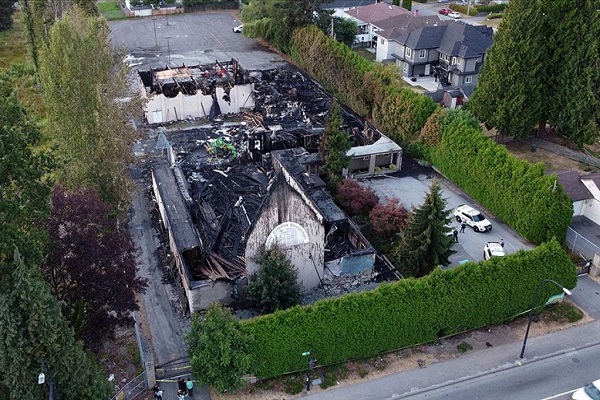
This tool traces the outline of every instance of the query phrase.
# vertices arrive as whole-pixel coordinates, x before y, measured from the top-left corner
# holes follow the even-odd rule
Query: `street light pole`
[[[155,45],[155,49],[158,49],[157,39],[156,24],[156,17],[152,17],[154,30]]]
[[[526,345],[531,324],[537,300],[541,286],[545,283],[552,283],[558,286],[562,289],[565,294],[570,295],[573,293],[564,287],[557,282],[551,279],[544,279],[537,284],[533,298],[529,315],[528,323],[519,359],[523,359]]]
[[[167,40],[168,52],[168,62],[170,65],[171,60],[170,59],[170,38],[171,38],[170,36],[166,36],[165,39]]]

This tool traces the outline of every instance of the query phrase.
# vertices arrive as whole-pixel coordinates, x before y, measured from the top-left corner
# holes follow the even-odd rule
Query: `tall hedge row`
[[[402,81],[395,66],[384,67],[370,62],[343,44],[331,39],[315,26],[308,26],[295,31],[293,38],[291,55],[298,64],[349,107],[362,116],[371,119],[389,136],[401,145],[408,145],[425,123],[428,117],[438,106],[430,99],[402,86]]]
[[[546,175],[542,162],[534,165],[509,154],[505,147],[496,145],[493,141],[483,135],[480,127],[474,117],[466,111],[453,110],[446,113],[439,123],[441,127],[440,142],[426,150],[429,160],[451,180],[480,202],[497,217],[506,223],[527,239],[537,244],[547,241],[555,236],[562,244],[573,213],[572,201],[564,192],[554,175]]]
[[[385,352],[435,340],[440,337],[504,321],[526,311],[529,307],[535,286],[543,279],[553,279],[569,289],[576,286],[576,272],[572,263],[555,239],[530,251],[521,251],[512,255],[476,264],[470,263],[446,271],[438,270],[425,278],[404,280],[390,284],[383,284],[374,291],[347,295],[340,298],[321,301],[312,306],[298,307],[242,322],[242,330],[254,337],[251,353],[255,361],[257,377],[266,378],[304,369],[307,361],[300,353],[310,350],[321,366],[375,355]],[[548,284],[541,287],[540,304],[548,297],[562,291],[556,285]]]

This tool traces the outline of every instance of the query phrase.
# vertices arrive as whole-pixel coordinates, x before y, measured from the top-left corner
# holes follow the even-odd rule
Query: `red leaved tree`
[[[42,268],[45,276],[55,297],[61,302],[64,314],[89,349],[96,350],[104,338],[111,337],[116,326],[132,322],[131,311],[138,310],[135,295],[145,291],[147,280],[136,276],[137,269],[136,250],[129,232],[125,227],[119,225],[113,215],[111,205],[102,201],[97,192],[92,189],[83,189],[70,192],[59,186],[54,189],[51,201],[51,212],[47,225],[51,242],[49,254]]]
[[[346,179],[337,187],[337,200],[345,211],[351,216],[368,214],[379,202],[379,198],[371,188],[367,188],[360,185],[355,181],[351,179]]]
[[[379,235],[384,236],[393,235],[399,233],[407,224],[409,214],[403,205],[399,203],[398,199],[394,198],[383,204],[379,203],[371,210],[370,215],[371,224],[373,228]]]

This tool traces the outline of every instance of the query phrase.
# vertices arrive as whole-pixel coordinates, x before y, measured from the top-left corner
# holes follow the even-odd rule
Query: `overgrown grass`
[[[353,50],[364,58],[372,62],[375,62],[376,57],[377,56],[364,48],[358,48]]]
[[[546,307],[542,313],[542,318],[547,321],[554,321],[564,323],[566,322],[571,323],[575,322],[583,318],[584,316],[583,312],[578,308],[570,303],[564,302],[553,304]]]
[[[23,34],[21,20],[19,10],[13,14],[13,25],[12,29],[0,33],[0,70],[4,70],[14,64],[19,63],[24,63],[28,61],[27,54],[27,48]]]
[[[108,20],[113,20],[126,19],[125,15],[122,11],[118,5],[116,1],[106,1],[97,3],[98,11]]]
[[[345,364],[340,364],[328,367],[326,371],[322,382],[320,386],[324,389],[337,385],[339,381],[347,378],[349,374],[349,370]]]

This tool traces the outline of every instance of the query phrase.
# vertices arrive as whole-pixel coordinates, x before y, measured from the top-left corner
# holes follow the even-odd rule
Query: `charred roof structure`
[[[297,71],[280,69],[252,73],[256,106],[252,112],[246,111],[236,117],[236,121],[219,120],[212,124],[185,130],[165,132],[159,141],[166,152],[172,176],[164,176],[165,166],[159,163],[154,168],[155,186],[162,186],[161,178],[175,180],[190,220],[196,230],[200,247],[194,260],[178,258],[180,273],[187,274],[188,283],[183,285],[190,311],[202,309],[213,301],[232,302],[231,290],[222,285],[242,281],[256,269],[254,257],[261,246],[280,245],[297,269],[305,291],[321,283],[326,265],[335,274],[353,273],[360,269],[373,271],[378,256],[357,228],[337,206],[325,189],[325,183],[318,175],[321,162],[317,152],[332,98],[324,89]],[[355,144],[354,151],[362,145],[375,145],[379,155],[382,141],[390,141],[383,134],[348,110],[343,109],[344,128],[351,136]],[[178,243],[178,232],[170,233],[170,242]],[[158,199],[159,206],[169,203]]]

